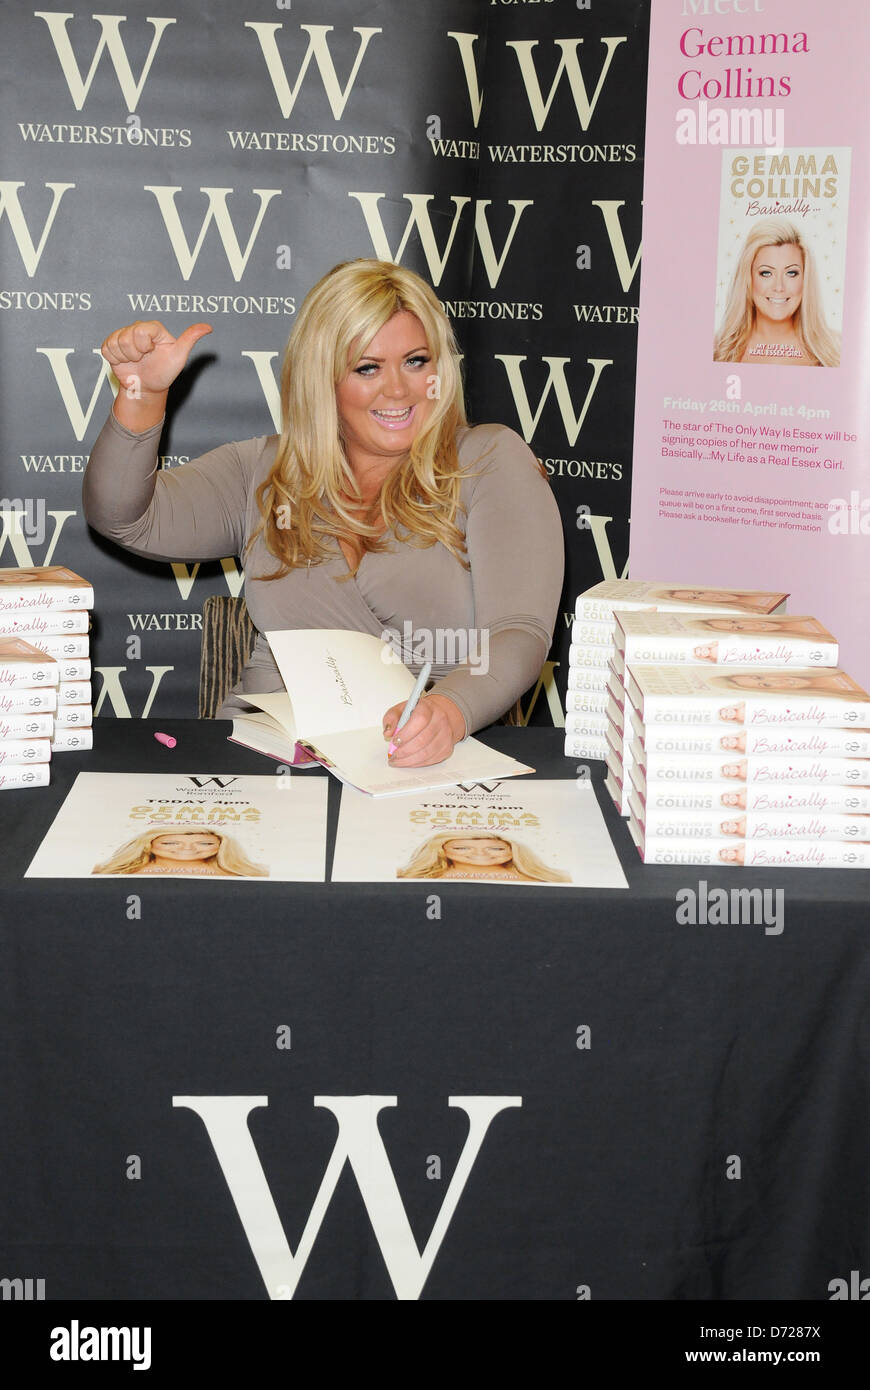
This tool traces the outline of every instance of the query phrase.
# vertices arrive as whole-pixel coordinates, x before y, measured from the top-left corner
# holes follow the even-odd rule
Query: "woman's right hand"
[[[199,339],[213,331],[208,323],[193,324],[176,338],[157,320],[135,322],[114,332],[103,342],[101,351],[121,385],[113,411],[121,423],[137,431],[142,431],[162,419],[168,389],[184,367],[191,351]]]

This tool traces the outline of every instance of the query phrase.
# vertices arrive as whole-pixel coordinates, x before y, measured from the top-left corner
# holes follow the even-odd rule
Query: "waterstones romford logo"
[[[520,1096],[448,1096],[448,1107],[464,1110],[469,1122],[468,1134],[428,1239],[421,1254],[378,1127],[378,1113],[399,1103],[396,1096],[314,1096],[313,1105],[330,1111],[338,1122],[338,1136],[294,1254],[283,1228],[267,1178],[247,1124],[252,1110],[269,1105],[268,1096],[172,1096],[172,1106],[193,1110],[204,1123],[270,1299],[292,1299],[346,1164],[350,1165],[398,1300],[418,1300],[452,1221],[471,1172],[493,1120],[504,1110],[523,1105]]]

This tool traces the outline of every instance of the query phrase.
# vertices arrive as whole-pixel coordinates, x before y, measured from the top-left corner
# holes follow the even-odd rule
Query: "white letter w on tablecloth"
[[[395,1291],[400,1301],[419,1298],[492,1121],[502,1110],[523,1105],[521,1096],[449,1096],[448,1106],[461,1108],[469,1118],[469,1132],[423,1254],[418,1249],[378,1127],[379,1111],[398,1105],[396,1096],[314,1096],[314,1106],[329,1109],[338,1121],[338,1136],[295,1254],[291,1251],[247,1123],[251,1110],[269,1105],[266,1096],[174,1096],[172,1106],[193,1109],[204,1123],[270,1297],[292,1299],[346,1161],[351,1165]]]

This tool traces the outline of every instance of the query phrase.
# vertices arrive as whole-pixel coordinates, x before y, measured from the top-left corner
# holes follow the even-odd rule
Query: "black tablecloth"
[[[347,1097],[386,1097],[378,1118],[358,1120],[396,1190],[374,1192],[376,1163],[359,1187],[362,1147],[337,1178],[293,1290],[297,1299],[386,1299],[421,1282],[424,1299],[830,1299],[832,1280],[870,1274],[870,966],[866,872],[796,870],[786,873],[643,866],[601,784],[603,765],[592,764],[597,794],[629,880],[630,892],[475,885],[443,895],[440,921],[426,913],[431,884],[208,884],[153,880],[137,885],[142,916],[129,915],[130,880],[25,880],[21,877],[78,771],[268,772],[274,764],[225,740],[228,724],[177,723],[174,751],[154,742],[154,721],[99,721],[92,753],[56,755],[50,788],[2,794],[2,1180],[0,1276],[44,1279],[46,1299],[266,1299],[266,1285],[229,1189],[235,1160],[220,1162],[201,1115],[172,1097],[249,1097],[248,1116],[232,1132],[267,1187],[251,1199],[262,1215],[271,1200],[289,1251],[296,1252],[321,1186],[352,1125]],[[713,886],[784,888],[783,930],[775,935],[757,923],[680,925],[675,894],[702,881]],[[486,1128],[426,1278],[401,1233],[388,1259],[378,1220],[397,1202],[420,1253],[462,1182],[450,1187],[470,1126],[486,1095],[505,1099]],[[485,740],[535,765],[541,777],[574,777],[559,731],[496,729]],[[341,787],[330,778],[330,861]]]

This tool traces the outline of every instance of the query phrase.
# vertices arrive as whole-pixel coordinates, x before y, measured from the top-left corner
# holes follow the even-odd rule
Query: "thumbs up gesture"
[[[163,416],[168,389],[184,367],[192,349],[201,338],[213,331],[208,323],[193,324],[176,338],[158,320],[136,322],[112,332],[102,345],[102,354],[111,367],[121,386],[114,408],[116,418],[129,428],[140,432],[159,421]]]

